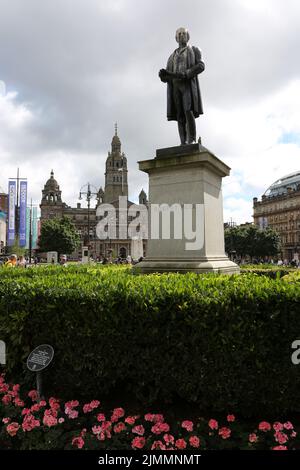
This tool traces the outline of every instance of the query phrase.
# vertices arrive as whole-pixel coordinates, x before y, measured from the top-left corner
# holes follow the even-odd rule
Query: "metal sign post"
[[[38,401],[40,401],[42,397],[42,372],[51,362],[54,356],[54,350],[52,346],[47,344],[43,344],[35,348],[29,355],[27,359],[27,368],[31,371],[36,373],[36,386],[38,394]]]

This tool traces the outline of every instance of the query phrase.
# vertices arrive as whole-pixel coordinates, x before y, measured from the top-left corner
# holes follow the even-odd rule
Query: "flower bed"
[[[245,449],[254,450],[258,449],[287,450],[300,448],[297,438],[297,432],[290,421],[272,423],[262,420],[256,424],[242,423],[232,413],[222,420],[212,418],[206,419],[200,417],[170,422],[162,413],[127,414],[123,408],[119,407],[110,411],[102,410],[100,401],[96,399],[84,404],[76,400],[64,402],[56,398],[38,401],[38,396],[36,390],[31,390],[24,399],[20,394],[20,384],[7,384],[4,375],[0,375],[0,449],[107,449],[166,450]]]

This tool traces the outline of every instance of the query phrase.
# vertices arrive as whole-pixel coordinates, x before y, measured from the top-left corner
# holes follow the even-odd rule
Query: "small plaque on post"
[[[30,371],[35,372],[39,372],[46,368],[51,362],[53,358],[54,354],[54,350],[52,346],[47,344],[43,344],[35,348],[29,355],[27,361],[27,367]]]

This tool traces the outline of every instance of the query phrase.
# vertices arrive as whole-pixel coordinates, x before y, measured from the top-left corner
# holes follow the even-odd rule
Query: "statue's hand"
[[[161,69],[159,72],[159,76],[162,82],[167,82],[168,78],[168,73],[166,69]]]
[[[187,74],[186,73],[182,73],[180,72],[175,74],[176,76],[176,78],[181,79],[183,80],[187,78]]]

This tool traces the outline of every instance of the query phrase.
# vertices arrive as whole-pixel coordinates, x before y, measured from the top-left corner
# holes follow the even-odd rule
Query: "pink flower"
[[[164,418],[162,414],[151,414],[149,413],[145,415],[144,418],[146,421],[155,422],[153,423],[163,422],[164,420]]]
[[[219,429],[219,435],[223,438],[221,439],[226,439],[230,438],[231,432],[231,430],[230,429],[226,427],[223,427]]]
[[[55,398],[51,397],[49,400],[49,404],[52,410],[58,411],[60,408],[59,400]],[[66,406],[67,410],[68,409],[70,408]],[[46,407],[46,404],[45,405]]]
[[[112,418],[111,416],[111,421],[114,422],[118,421],[118,419],[122,418],[125,414],[125,412],[123,408],[115,408],[113,411]]]
[[[157,440],[159,441],[154,441],[151,447],[151,450],[155,450],[158,449],[162,450],[166,450],[166,447],[161,440]]]
[[[294,429],[293,428],[293,424],[291,422],[287,421],[287,422],[283,424],[283,427],[288,430]]]
[[[297,436],[297,432],[293,431],[291,434],[292,439],[293,438]]]
[[[97,415],[97,421],[100,422],[105,421],[106,419],[104,414],[102,413],[101,413]]]
[[[27,431],[28,432],[32,430],[36,427],[39,427],[40,425],[40,421],[36,419],[35,418],[32,414],[29,413],[24,416],[23,424],[22,422],[22,427],[23,431]]]
[[[84,405],[83,408],[83,412],[86,413],[91,412],[93,409],[97,408],[100,404],[100,402],[98,400],[94,400],[89,403]]]
[[[41,400],[39,403],[40,408],[41,407],[45,407],[47,404],[45,400]]]
[[[286,446],[278,445],[280,446],[276,446],[271,449],[273,450],[287,450],[287,447]]]
[[[16,397],[14,401],[15,406],[22,407],[24,407],[24,401],[22,400],[18,397]]]
[[[11,395],[10,395],[7,394],[3,396],[2,401],[4,405],[7,405],[11,403],[12,399]]]
[[[8,417],[4,417],[2,420],[2,421],[4,424],[8,424],[11,420],[12,419]]]
[[[38,412],[40,409],[40,407],[38,403],[35,403],[35,404],[31,406],[30,411],[33,412]]]
[[[4,383],[5,384],[0,385],[0,392],[3,393],[7,393],[9,391],[9,387],[8,385]]]
[[[177,439],[175,443],[176,448],[181,449],[185,449],[187,445],[184,439]]]
[[[91,404],[85,404],[83,407],[83,412],[86,413],[91,412],[92,410],[91,406],[89,405]]]
[[[175,440],[173,436],[170,434],[165,434],[163,437],[163,438],[167,445],[172,444],[174,444]]]
[[[167,433],[168,432],[170,428],[168,424],[167,423],[157,422],[156,424],[152,426],[151,431],[151,432],[155,434],[159,434],[163,432]]]
[[[274,435],[276,441],[280,444],[284,444],[288,441],[288,437],[287,434],[284,433],[279,431],[276,431]]]
[[[97,435],[98,434],[101,432],[101,426],[93,426],[92,429],[93,434]]]
[[[259,423],[259,430],[263,431],[264,432],[270,431],[271,430],[271,426],[270,423],[266,422],[267,421],[263,421]]]
[[[189,442],[192,447],[199,448],[200,444],[200,439],[196,436],[192,436],[189,438]]]
[[[135,426],[132,430],[132,432],[141,436],[144,435],[145,431],[144,426],[142,425],[139,425]]]
[[[255,433],[251,433],[250,435],[249,433],[249,441],[250,443],[254,443],[258,441],[258,437]]]
[[[131,447],[134,449],[142,449],[145,445],[146,441],[144,437],[136,437],[132,440]]]
[[[58,423],[61,424],[66,420],[62,417],[58,419]]]
[[[20,426],[17,422],[13,422],[9,424],[8,424],[6,429],[8,434],[13,437],[14,436],[15,436],[20,427]]]
[[[235,416],[232,414],[228,414],[227,417],[227,421],[230,422],[234,422],[235,420]]]
[[[117,423],[114,427],[114,431],[115,433],[119,433],[126,429],[126,425],[122,422]]]
[[[43,424],[46,426],[51,427],[57,425],[57,418],[55,417],[51,414],[51,410],[46,410],[44,414],[43,420]]]
[[[193,430],[193,422],[188,420],[186,420],[182,422],[181,427],[185,429],[190,432],[194,431]]]
[[[80,449],[84,446],[84,441],[82,437],[74,437],[72,440],[72,445],[75,446]]]
[[[32,401],[38,401],[38,392],[36,390],[32,390],[28,392],[28,397],[31,398]]]
[[[13,393],[13,396],[17,396],[18,395],[20,390],[20,386],[19,384],[15,384],[15,386],[14,384],[12,389]]]
[[[126,423],[130,425],[134,425],[136,420],[136,417],[134,416],[128,416],[125,420]]]
[[[100,406],[100,401],[96,400],[92,400],[90,404],[90,405],[92,408],[93,409],[94,409]]]
[[[77,400],[72,400],[70,401],[65,403],[65,408],[69,408],[71,409],[76,407],[79,406],[79,401]],[[49,402],[49,404],[51,400],[50,398]],[[54,398],[53,400],[55,400]]]
[[[76,419],[78,416],[78,411],[74,410],[67,409],[66,411],[65,409],[65,412],[68,416],[70,419]]]
[[[208,426],[211,428],[209,429],[216,430],[218,429],[218,422],[214,419],[210,419],[208,423]]]
[[[273,424],[273,428],[275,431],[279,431],[283,430],[284,427],[282,423],[278,422],[276,422]]]

